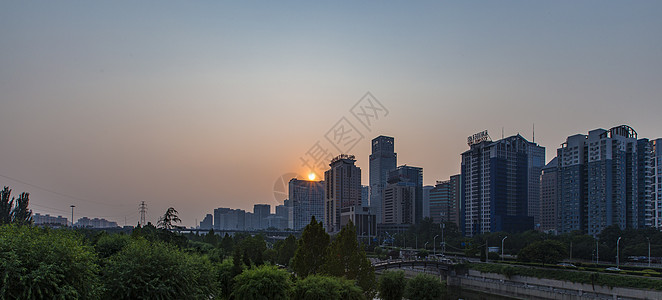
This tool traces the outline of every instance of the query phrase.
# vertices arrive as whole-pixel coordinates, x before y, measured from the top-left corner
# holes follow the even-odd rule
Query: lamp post
[[[427,244],[430,242],[426,242],[424,246],[424,248],[426,251],[427,253]],[[426,258],[427,260],[427,255]]]
[[[72,211],[71,220],[72,226],[71,226],[73,229],[74,225],[74,209],[75,205],[70,205]]]
[[[596,265],[599,265],[599,243],[598,245],[599,240],[597,238],[596,241]]]
[[[436,238],[440,235],[436,235],[433,239],[433,252],[435,259],[436,257]]]
[[[646,237],[648,241],[648,265],[649,269],[651,265],[651,258],[650,245],[650,241],[649,237]]]
[[[501,253],[502,251],[501,259],[503,262],[504,258],[504,242],[506,238],[507,240],[508,236],[506,236],[502,239],[501,244],[501,251],[502,249]]]
[[[620,236],[617,240],[617,257],[616,255],[617,269],[621,268],[618,266],[620,266],[619,261],[619,245],[621,238]]]

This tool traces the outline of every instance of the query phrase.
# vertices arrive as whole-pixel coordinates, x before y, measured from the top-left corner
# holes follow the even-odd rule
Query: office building
[[[536,229],[544,232],[556,234],[556,231],[558,218],[557,209],[557,169],[558,171],[557,163],[557,159],[555,156],[542,170],[540,188],[540,224]]]
[[[372,153],[369,157],[369,162],[370,204],[372,213],[376,214],[378,224],[382,224],[382,206],[383,190],[387,184],[388,172],[396,168],[397,164],[397,155],[394,151],[394,137],[379,136],[372,140]]]
[[[387,184],[383,192],[382,201],[386,201],[387,197],[392,201],[397,201],[387,205],[404,205],[402,208],[406,210],[401,213],[408,214],[406,206],[410,205],[404,199],[411,199],[411,223],[399,223],[402,224],[416,224],[423,219],[423,168],[402,165],[388,172]],[[393,221],[386,222],[386,214],[393,215],[393,211],[386,212],[387,204],[382,202],[382,221],[386,224],[393,224]],[[409,218],[402,214],[399,218],[403,220]],[[391,188],[388,196],[386,195],[386,188]],[[406,198],[397,198],[398,200],[392,200],[393,196],[402,197]],[[405,192],[411,190],[411,196],[407,196]]]
[[[324,215],[323,223],[325,228],[328,233],[333,234],[337,233],[342,229],[341,214],[343,211],[348,215],[363,210],[361,206],[361,171],[359,167],[355,166],[355,157],[352,155],[341,154],[331,160],[330,169],[325,172],[324,177],[325,194]]]
[[[456,224],[460,228],[461,197],[460,174],[451,176],[449,180],[443,181],[438,181],[430,192],[430,215],[434,223],[439,223],[450,222]]]
[[[530,202],[539,205],[540,183],[541,170],[544,165],[545,155],[545,148],[526,140],[520,134],[492,142],[485,130],[468,138],[469,151],[462,153],[461,174],[461,229],[464,235],[469,236],[490,232],[504,231],[509,232],[517,232],[533,229],[535,215],[529,213]]]
[[[430,191],[435,187],[433,186],[428,185],[423,187],[422,189],[423,193],[422,203],[423,207],[423,218],[429,218],[431,217],[430,210]]]
[[[289,181],[289,196],[288,203],[290,207],[290,215],[288,227],[295,230],[300,230],[310,223],[312,217],[314,216],[316,220],[324,220],[324,181],[313,181],[299,180],[294,178]]]

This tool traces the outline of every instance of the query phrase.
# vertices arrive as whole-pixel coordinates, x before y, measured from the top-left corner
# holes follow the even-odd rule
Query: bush
[[[406,286],[404,294],[405,298],[409,299],[432,300],[441,298],[445,291],[445,282],[440,281],[436,276],[429,275],[425,274],[420,274],[408,281]]]
[[[165,299],[207,299],[218,294],[219,290],[215,276],[217,272],[207,258],[197,255],[186,254],[170,244],[158,241],[150,242],[142,238],[138,238],[131,241],[125,248],[109,259],[103,271],[103,279],[106,291],[105,298],[110,299],[144,299],[148,298]]]
[[[33,299],[37,298],[46,299],[94,299],[100,296],[100,286],[97,273],[99,268],[96,262],[96,257],[91,247],[84,245],[81,237],[73,232],[65,230],[50,230],[27,226],[6,225],[0,228],[0,299]]]
[[[387,271],[380,276],[379,281],[378,287],[379,297],[384,300],[398,300],[403,298],[404,292],[406,284],[405,276],[403,271]]]
[[[94,247],[100,258],[107,258],[117,253],[123,249],[130,241],[130,236],[123,234],[103,234],[98,240]]]
[[[340,277],[335,277],[316,275],[312,275],[301,280],[297,281],[293,288],[292,299],[295,300],[314,300],[318,299],[341,300],[349,299],[350,300],[356,300],[365,299],[362,289],[356,285],[354,281],[345,279]]]
[[[238,300],[250,300],[269,299],[273,300],[288,299],[291,287],[291,283],[288,272],[284,270],[278,269],[274,266],[264,265],[243,272],[235,278],[235,284],[233,294],[234,298]]]

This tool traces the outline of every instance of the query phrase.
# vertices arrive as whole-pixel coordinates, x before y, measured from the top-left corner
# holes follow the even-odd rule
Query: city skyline
[[[70,205],[75,205],[75,217],[105,218],[123,224],[125,217],[137,224],[139,202],[146,201],[152,224],[171,206],[179,211],[185,227],[195,226],[215,208],[229,207],[251,211],[254,204],[281,205],[274,195],[274,184],[287,173],[307,174],[299,159],[318,141],[325,142],[325,134],[345,116],[364,136],[347,154],[356,155],[356,165],[363,170],[361,184],[368,185],[371,139],[383,134],[395,138],[398,163],[424,168],[423,185],[432,185],[460,172],[461,153],[467,150],[466,137],[487,129],[494,140],[518,134],[533,142],[533,123],[537,145],[556,150],[566,137],[593,129],[629,125],[642,137],[661,138],[662,87],[657,83],[662,74],[659,2],[574,2],[534,3],[515,1],[508,4],[496,3],[355,4],[343,3],[320,6],[304,3],[281,5],[147,3],[115,3],[95,4],[7,2],[0,4],[0,48],[0,88],[3,92],[0,111],[0,184],[12,187],[14,195],[29,191],[33,211],[70,217]],[[349,111],[369,91],[389,112],[366,128]],[[545,164],[554,157],[554,151],[547,151]]]

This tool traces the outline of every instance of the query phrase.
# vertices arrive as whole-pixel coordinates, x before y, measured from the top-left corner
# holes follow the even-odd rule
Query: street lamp
[[[621,238],[620,236],[617,240],[617,254],[616,259],[617,265],[617,269],[619,269],[619,245]]]
[[[651,258],[650,245],[650,241],[649,237],[646,237],[648,241],[648,265],[649,269],[651,265]]]
[[[71,226],[73,229],[74,225],[74,209],[75,205],[70,205],[70,206],[72,210],[72,215],[71,220],[72,226]]]
[[[436,238],[440,235],[436,235],[433,239],[433,250],[434,256],[436,259]]]
[[[506,236],[502,239],[501,244],[501,251],[502,249],[501,253],[502,251],[501,259],[503,262],[504,258],[504,242],[506,238],[507,240],[508,236]]]

